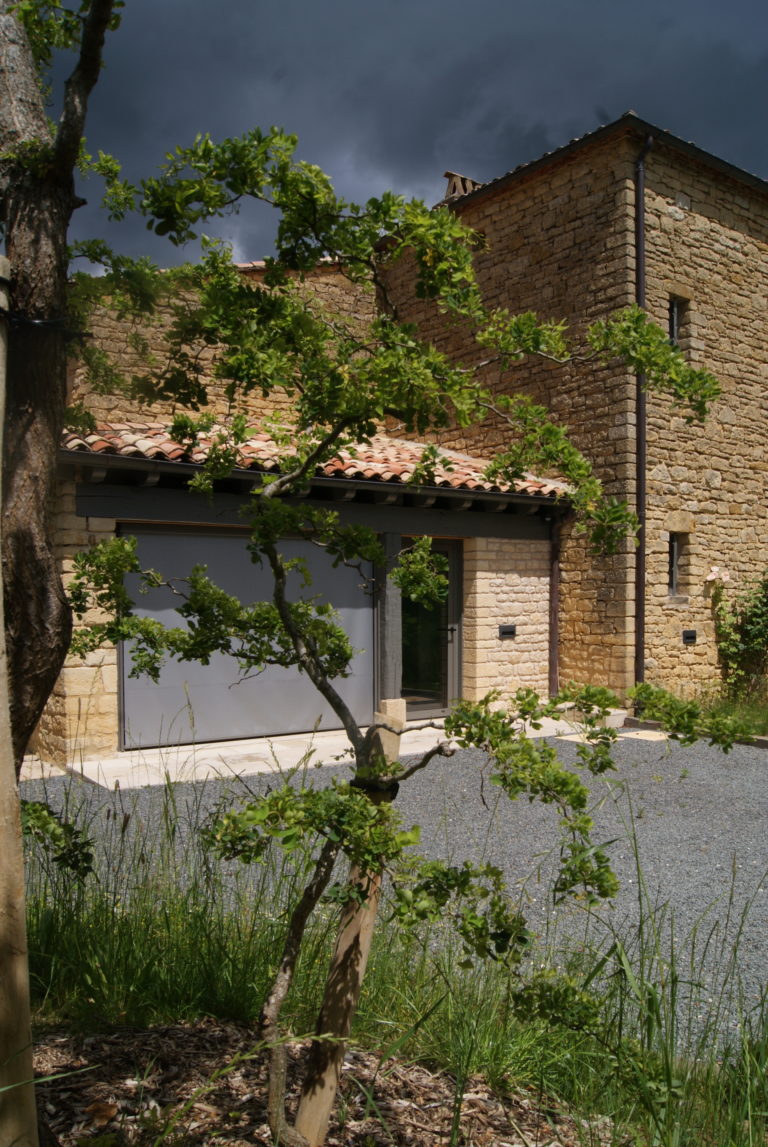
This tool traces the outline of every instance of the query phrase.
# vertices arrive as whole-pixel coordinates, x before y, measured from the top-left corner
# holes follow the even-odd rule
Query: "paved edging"
[[[624,728],[643,729],[647,730],[664,731],[661,722],[649,720],[628,716],[624,722]],[[768,737],[764,736],[756,736],[746,739],[737,739],[736,743],[760,749],[768,749]]]

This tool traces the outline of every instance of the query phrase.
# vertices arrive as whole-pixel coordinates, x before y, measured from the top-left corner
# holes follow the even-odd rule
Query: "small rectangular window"
[[[680,554],[679,537],[681,536],[676,533],[670,533],[668,544],[668,592],[670,596],[677,596],[678,592],[679,576],[679,560]]]
[[[670,343],[684,350],[688,334],[689,308],[689,300],[673,295],[669,297],[668,310],[668,334]]]
[[[688,535],[683,533],[670,532],[668,538],[668,596],[673,597],[684,596],[687,592],[687,585],[685,576],[688,547]]]

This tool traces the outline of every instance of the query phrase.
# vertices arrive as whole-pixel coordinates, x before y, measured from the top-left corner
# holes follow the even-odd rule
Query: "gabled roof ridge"
[[[463,195],[455,195],[451,200],[452,207],[463,204],[499,188],[505,184],[523,176],[603,139],[629,129],[652,136],[659,143],[668,145],[731,177],[764,192],[768,192],[768,181],[735,165],[676,135],[667,129],[661,128],[643,119],[630,109],[618,118],[581,135],[533,159],[521,163],[503,174],[483,183]]]

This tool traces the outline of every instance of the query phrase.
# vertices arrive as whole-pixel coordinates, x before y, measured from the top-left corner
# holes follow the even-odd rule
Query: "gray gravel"
[[[557,943],[584,944],[587,933],[603,942],[614,929],[629,947],[642,914],[641,901],[654,906],[664,933],[674,930],[679,968],[690,960],[704,986],[698,1008],[706,1010],[709,999],[717,999],[734,943],[739,940],[735,963],[743,1005],[748,1010],[760,1005],[768,980],[768,783],[768,752],[739,745],[727,756],[701,743],[686,749],[674,743],[621,739],[615,753],[617,772],[588,782],[594,799],[595,841],[613,841],[609,851],[622,888],[614,903],[589,916],[573,906],[553,912],[548,901],[545,876],[552,866],[557,840],[556,815],[552,809],[521,799],[511,803],[489,780],[486,757],[476,751],[461,751],[449,760],[439,760],[405,784],[397,802],[405,823],[422,825],[422,851],[434,856],[488,861],[501,867],[525,899],[532,924],[541,936],[557,937]],[[69,778],[24,784],[24,796],[84,807],[94,833],[107,822],[109,808],[132,808],[134,824],[151,824],[162,805],[163,788],[151,787],[120,795]],[[202,785],[179,784],[175,801],[183,816],[187,806],[212,807],[229,791],[246,791],[233,782],[206,782]],[[334,766],[310,771],[309,783],[322,785],[349,774],[348,768]],[[564,761],[576,763],[576,745],[560,740],[558,749]],[[273,780],[262,775],[246,781],[251,793],[263,792]],[[739,1017],[735,1001],[730,1000],[727,1027],[734,1028]],[[637,856],[645,894],[639,896]]]

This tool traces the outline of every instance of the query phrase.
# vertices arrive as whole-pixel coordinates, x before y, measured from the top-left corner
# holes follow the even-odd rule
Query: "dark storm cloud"
[[[762,126],[768,93],[768,18],[763,0],[678,0],[674,6],[655,0],[640,5],[619,0],[429,0],[283,0],[282,4],[236,0],[214,7],[209,0],[128,0],[122,27],[109,44],[105,71],[94,97],[88,131],[89,146],[117,153],[132,180],[150,172],[168,149],[205,131],[216,137],[240,133],[255,125],[279,124],[300,135],[299,155],[326,168],[341,193],[358,201],[387,187],[433,201],[441,197],[446,167],[486,180],[634,108],[638,114],[759,175],[768,176],[768,143]],[[223,221],[215,230],[233,240],[240,258],[260,257],[270,246],[273,222],[268,211]],[[120,241],[135,253],[147,249],[161,262],[180,258],[134,224],[122,228]],[[77,219],[80,232],[105,231],[90,206]]]

